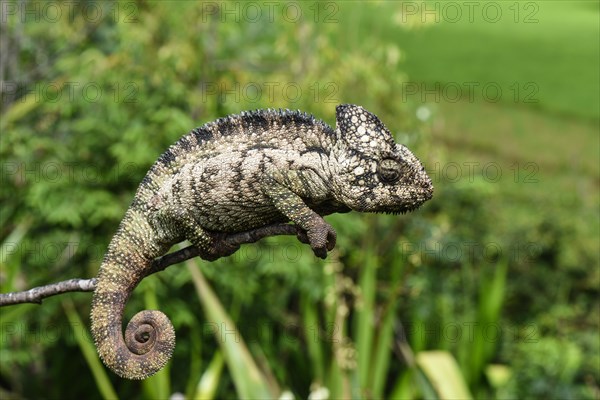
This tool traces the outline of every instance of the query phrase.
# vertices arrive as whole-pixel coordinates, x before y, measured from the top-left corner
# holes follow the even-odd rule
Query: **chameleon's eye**
[[[391,159],[383,159],[379,165],[377,173],[382,182],[387,183],[395,183],[401,178],[402,174],[402,166],[397,160]]]

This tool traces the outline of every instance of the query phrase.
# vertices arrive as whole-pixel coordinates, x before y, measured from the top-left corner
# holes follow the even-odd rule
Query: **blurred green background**
[[[143,308],[161,308],[174,323],[179,341],[169,368],[143,383],[121,380],[100,365],[88,332],[91,293],[72,293],[44,300],[43,305],[18,305],[0,309],[0,397],[5,398],[276,398],[521,398],[600,399],[599,145],[599,3],[595,1],[420,2],[194,2],[190,1],[64,2],[1,2],[1,218],[0,292],[5,293],[76,277],[95,277],[106,247],[146,171],[163,150],[194,127],[231,113],[266,107],[300,109],[333,124],[336,103],[358,103],[376,114],[424,163],[435,184],[435,198],[415,213],[399,216],[345,214],[326,218],[338,231],[338,246],[324,262],[315,258],[308,247],[291,238],[269,238],[214,263],[193,260],[146,279],[135,292],[127,308],[127,319]]]

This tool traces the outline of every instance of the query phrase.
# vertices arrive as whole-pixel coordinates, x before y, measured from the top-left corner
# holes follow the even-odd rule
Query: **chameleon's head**
[[[353,210],[366,212],[402,213],[416,209],[426,201],[432,198],[433,188],[431,181],[420,161],[405,146],[396,143],[388,130],[377,117],[360,106],[346,104],[336,107],[336,142],[331,157],[336,200],[344,204]]]

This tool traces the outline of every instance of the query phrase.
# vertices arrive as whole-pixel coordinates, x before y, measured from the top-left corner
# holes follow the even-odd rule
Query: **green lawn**
[[[501,17],[496,23],[491,19],[493,7],[485,8],[486,2],[480,2],[481,7],[473,9],[470,23],[467,7],[461,7],[462,17],[455,23],[451,8],[437,7],[440,12],[439,23],[432,21],[427,28],[406,31],[398,27],[392,28],[388,33],[397,36],[397,43],[406,54],[405,63],[400,67],[407,72],[411,81],[448,84],[453,83],[463,86],[468,82],[476,82],[480,86],[474,90],[477,96],[493,100],[497,97],[503,102],[540,108],[553,113],[592,119],[600,119],[599,46],[599,1],[541,1],[537,2],[523,2],[516,8],[514,2],[490,2],[500,6]],[[492,91],[486,96],[480,89],[487,84],[498,84],[503,90],[499,97]]]

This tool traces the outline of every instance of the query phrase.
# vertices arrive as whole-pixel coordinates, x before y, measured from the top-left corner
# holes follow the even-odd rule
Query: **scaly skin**
[[[186,239],[200,248],[204,258],[210,260],[231,254],[238,249],[223,247],[223,236],[289,220],[306,233],[300,238],[308,242],[316,255],[322,258],[335,246],[336,232],[321,217],[329,213],[351,211],[401,213],[415,209],[432,197],[433,187],[419,160],[405,147],[394,142],[393,137],[377,117],[356,105],[341,105],[336,108],[336,129],[302,112],[263,110],[226,117],[193,130],[164,152],[147,174],[110,245],[100,269],[91,311],[92,333],[102,361],[119,376],[130,379],[144,379],[157,372],[168,362],[175,344],[175,334],[169,319],[160,311],[142,311],[134,316],[123,335],[122,330],[123,309],[131,293],[150,268],[152,260],[168,251],[171,246]]]

